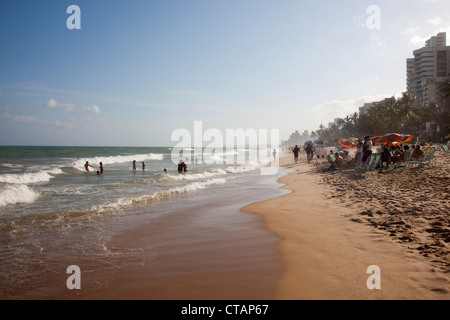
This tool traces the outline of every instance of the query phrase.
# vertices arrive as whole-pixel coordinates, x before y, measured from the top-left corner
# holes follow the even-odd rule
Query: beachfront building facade
[[[442,32],[434,36],[427,40],[424,47],[413,52],[414,58],[407,59],[407,90],[411,97],[415,98],[415,107],[422,107],[431,102],[439,103],[440,99],[439,94],[439,87],[442,83],[450,81],[450,46],[446,46],[446,33]]]
[[[359,114],[367,114],[369,111],[377,102],[372,102],[370,103],[363,103],[365,104],[361,107],[359,107]]]

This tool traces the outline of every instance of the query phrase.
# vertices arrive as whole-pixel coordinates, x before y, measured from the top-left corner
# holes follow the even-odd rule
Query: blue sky
[[[171,133],[178,128],[193,130],[194,121],[203,121],[203,129],[279,129],[281,139],[286,139],[295,130],[316,130],[318,126],[357,111],[362,104],[398,94],[406,90],[406,58],[412,57],[412,51],[424,46],[424,41],[439,32],[450,32],[450,0],[325,1],[307,0],[192,0],[67,1],[1,0],[0,8],[0,145],[171,146]],[[81,30],[68,30],[66,22],[71,15],[65,12],[70,5],[77,5],[81,10]],[[371,14],[366,11],[371,4],[380,8],[380,27],[375,29],[366,27]]]

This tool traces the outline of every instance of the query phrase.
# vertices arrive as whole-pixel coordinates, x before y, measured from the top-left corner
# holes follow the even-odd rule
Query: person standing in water
[[[136,160],[133,160],[133,171],[136,171]]]
[[[100,162],[99,166],[100,164],[100,174],[103,174],[104,170],[102,162]]]
[[[142,170],[145,171],[145,164],[146,163],[142,162]]]
[[[87,160],[84,166],[86,171],[89,172],[89,167],[94,167],[90,165],[88,161]]]

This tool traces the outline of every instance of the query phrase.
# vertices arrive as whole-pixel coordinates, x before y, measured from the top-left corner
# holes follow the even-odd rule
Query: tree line
[[[327,128],[321,124],[317,130],[311,134],[320,140],[330,142],[351,137],[360,138],[368,135],[373,136],[377,136],[390,133],[411,134],[417,137],[423,138],[427,130],[426,123],[430,123],[429,131],[432,142],[441,142],[443,138],[450,133],[450,82],[444,82],[438,86],[438,92],[439,102],[428,103],[422,107],[416,107],[414,98],[410,96],[408,92],[403,92],[400,98],[391,97],[376,103],[365,113],[360,113],[356,112],[343,118],[338,118],[332,126]]]

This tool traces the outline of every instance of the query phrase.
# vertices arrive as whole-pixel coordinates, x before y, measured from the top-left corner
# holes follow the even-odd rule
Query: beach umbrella
[[[413,135],[405,134],[391,133],[383,136],[380,136],[371,138],[374,144],[375,143],[385,144],[390,145],[394,145],[406,143],[411,141],[414,137]]]
[[[400,142],[401,143],[406,143],[412,141],[414,137],[415,136],[410,134],[407,134],[403,135],[403,136]]]
[[[389,134],[388,134],[378,137],[371,138],[371,141],[372,139],[373,143],[377,143],[392,144],[392,143],[401,141],[402,137],[402,135],[401,134],[391,133]]]
[[[314,143],[311,141],[307,141],[304,145],[306,146],[307,145],[311,145]]]
[[[349,138],[347,139],[341,139],[339,142],[339,143],[342,147],[352,149],[356,149],[357,145],[358,138]]]

